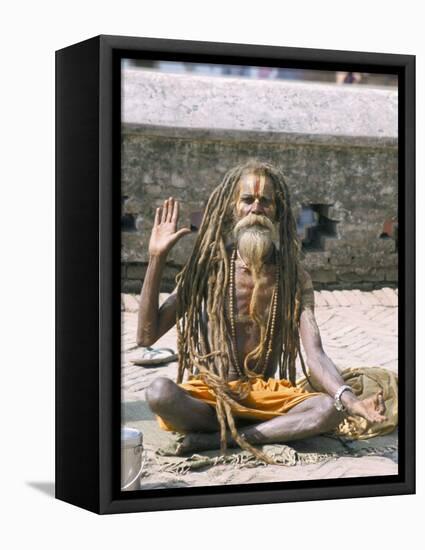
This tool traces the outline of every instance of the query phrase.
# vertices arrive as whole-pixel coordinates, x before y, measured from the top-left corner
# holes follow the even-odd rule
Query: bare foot
[[[220,449],[220,436],[219,432],[209,433],[204,433],[192,432],[187,434],[178,446],[176,452],[176,456],[182,456],[187,454],[205,450]],[[228,446],[231,446],[231,441],[228,441]]]

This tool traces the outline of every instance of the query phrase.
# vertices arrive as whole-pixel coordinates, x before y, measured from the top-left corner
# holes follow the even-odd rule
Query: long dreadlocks
[[[283,173],[268,163],[251,160],[228,171],[221,184],[216,187],[209,198],[191,257],[177,277],[177,321],[179,364],[177,383],[182,383],[184,371],[201,376],[216,394],[216,410],[220,428],[222,453],[226,448],[226,437],[227,427],[240,447],[249,450],[265,462],[272,462],[266,455],[253,447],[237,433],[231,407],[249,392],[249,378],[253,376],[245,360],[242,370],[237,364],[237,354],[230,334],[226,306],[230,280],[230,264],[226,248],[226,239],[233,224],[237,185],[242,175],[247,172],[268,176],[274,187],[279,230],[278,255],[278,308],[281,322],[273,343],[274,349],[278,350],[279,377],[289,379],[294,385],[296,372],[295,361],[299,353],[304,374],[308,377],[300,351],[299,327],[301,291],[299,279],[300,242],[297,235],[295,221],[292,213],[288,189]],[[241,374],[236,390],[228,387],[228,378],[231,367]]]

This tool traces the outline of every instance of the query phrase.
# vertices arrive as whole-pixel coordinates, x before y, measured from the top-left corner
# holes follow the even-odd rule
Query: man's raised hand
[[[151,235],[149,245],[149,256],[165,256],[178,240],[184,235],[190,233],[190,229],[184,228],[177,230],[177,226],[179,211],[179,203],[171,197],[163,202],[163,206],[156,209],[154,224]]]

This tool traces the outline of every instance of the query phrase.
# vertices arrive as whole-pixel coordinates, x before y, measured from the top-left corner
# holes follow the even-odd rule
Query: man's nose
[[[257,200],[255,200],[252,206],[252,208],[251,212],[255,214],[263,214],[263,209],[259,201]]]

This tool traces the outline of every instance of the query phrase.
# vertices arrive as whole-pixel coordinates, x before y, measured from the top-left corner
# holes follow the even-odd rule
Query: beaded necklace
[[[229,313],[230,327],[232,342],[232,353],[235,366],[239,376],[245,378],[246,374],[240,368],[236,352],[237,348],[236,330],[235,309],[235,263],[238,252],[235,246],[231,255],[229,279]],[[266,370],[272,351],[272,346],[274,338],[274,334],[276,323],[278,301],[279,275],[278,262],[277,260],[276,273],[276,279],[270,306],[266,330],[267,338],[267,350],[262,365],[261,370],[257,370],[261,357],[255,368],[255,372],[262,375]]]

